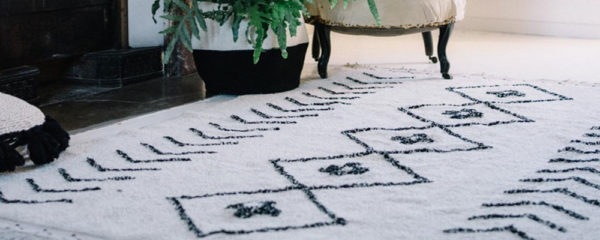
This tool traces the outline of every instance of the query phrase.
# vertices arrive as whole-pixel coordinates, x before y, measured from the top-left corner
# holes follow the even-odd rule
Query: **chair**
[[[449,73],[450,65],[446,53],[446,47],[450,38],[455,22],[463,19],[466,0],[375,0],[381,20],[381,25],[377,25],[370,11],[366,0],[350,1],[346,9],[340,3],[332,9],[328,0],[314,0],[314,4],[308,4],[307,7],[311,16],[307,21],[315,26],[315,32],[313,39],[312,57],[318,62],[318,74],[323,78],[327,78],[327,67],[331,52],[331,44],[330,31],[348,34],[360,35],[393,36],[416,33],[422,33],[425,45],[425,53],[433,63],[437,63],[439,57],[441,72],[444,79],[453,79]],[[433,43],[431,31],[440,29],[438,44],[438,58],[433,56]]]

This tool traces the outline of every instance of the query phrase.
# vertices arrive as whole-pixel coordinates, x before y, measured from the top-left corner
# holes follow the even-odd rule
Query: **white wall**
[[[159,46],[163,44],[163,36],[158,33],[165,29],[166,24],[164,19],[157,17],[164,13],[161,8],[159,9],[156,16],[157,24],[152,19],[151,8],[154,1],[148,0],[128,0],[128,13],[129,43],[130,47],[144,47]]]
[[[600,39],[600,0],[468,0],[466,19],[457,26],[464,29],[503,32],[566,37]]]

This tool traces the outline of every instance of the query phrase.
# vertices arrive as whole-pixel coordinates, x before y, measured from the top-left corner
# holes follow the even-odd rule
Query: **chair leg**
[[[430,32],[422,32],[422,36],[424,41],[426,55],[430,60],[434,64],[438,62],[437,58],[434,56],[433,55],[434,51],[433,46],[432,33]]]
[[[315,61],[319,61],[320,55],[320,43],[318,35],[316,26],[315,26],[313,35],[312,46],[312,56]]]
[[[447,57],[446,52],[446,48],[454,26],[454,22],[440,27],[440,32],[438,46],[438,57],[440,62],[441,72],[444,79],[452,79],[452,76],[449,74],[450,64]]]
[[[318,63],[318,71],[321,78],[327,78],[327,67],[329,60],[331,52],[330,27],[317,22],[315,25],[316,32],[317,31],[321,49],[321,56]]]

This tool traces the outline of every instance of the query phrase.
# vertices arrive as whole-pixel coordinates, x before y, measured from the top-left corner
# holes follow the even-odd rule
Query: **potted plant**
[[[177,43],[180,42],[184,47],[193,52],[198,72],[205,81],[209,94],[242,94],[278,92],[292,89],[298,86],[308,44],[308,40],[303,19],[308,13],[305,4],[313,4],[312,0],[155,0],[152,9],[153,16],[162,5],[166,14],[159,17],[172,21],[171,26],[160,33],[172,36],[166,47],[164,61],[168,61]],[[374,0],[361,0],[368,1],[376,20],[378,16]],[[338,4],[338,0],[330,0],[332,7]],[[344,0],[342,4],[347,5],[350,0]]]

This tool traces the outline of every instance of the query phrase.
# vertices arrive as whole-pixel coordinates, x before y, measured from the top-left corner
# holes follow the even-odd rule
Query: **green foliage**
[[[154,18],[162,3],[166,14],[159,17],[172,21],[173,25],[159,33],[164,34],[171,34],[172,37],[166,48],[164,62],[166,63],[171,56],[177,42],[179,42],[192,52],[191,35],[199,39],[200,29],[206,31],[206,19],[214,20],[222,25],[231,19],[232,26],[233,40],[238,41],[241,21],[248,20],[248,27],[244,32],[254,49],[253,62],[258,63],[262,50],[262,46],[269,30],[275,33],[283,58],[287,58],[287,31],[292,36],[296,35],[298,26],[302,23],[300,19],[303,15],[309,16],[304,3],[314,4],[313,0],[191,0],[191,7],[183,0],[154,0],[151,10]],[[218,4],[218,9],[204,12],[198,6],[198,2],[210,2]],[[366,0],[374,17],[379,25],[381,24],[378,12],[374,0]],[[329,0],[332,8],[337,5],[338,0]],[[344,8],[350,0],[343,0]]]

